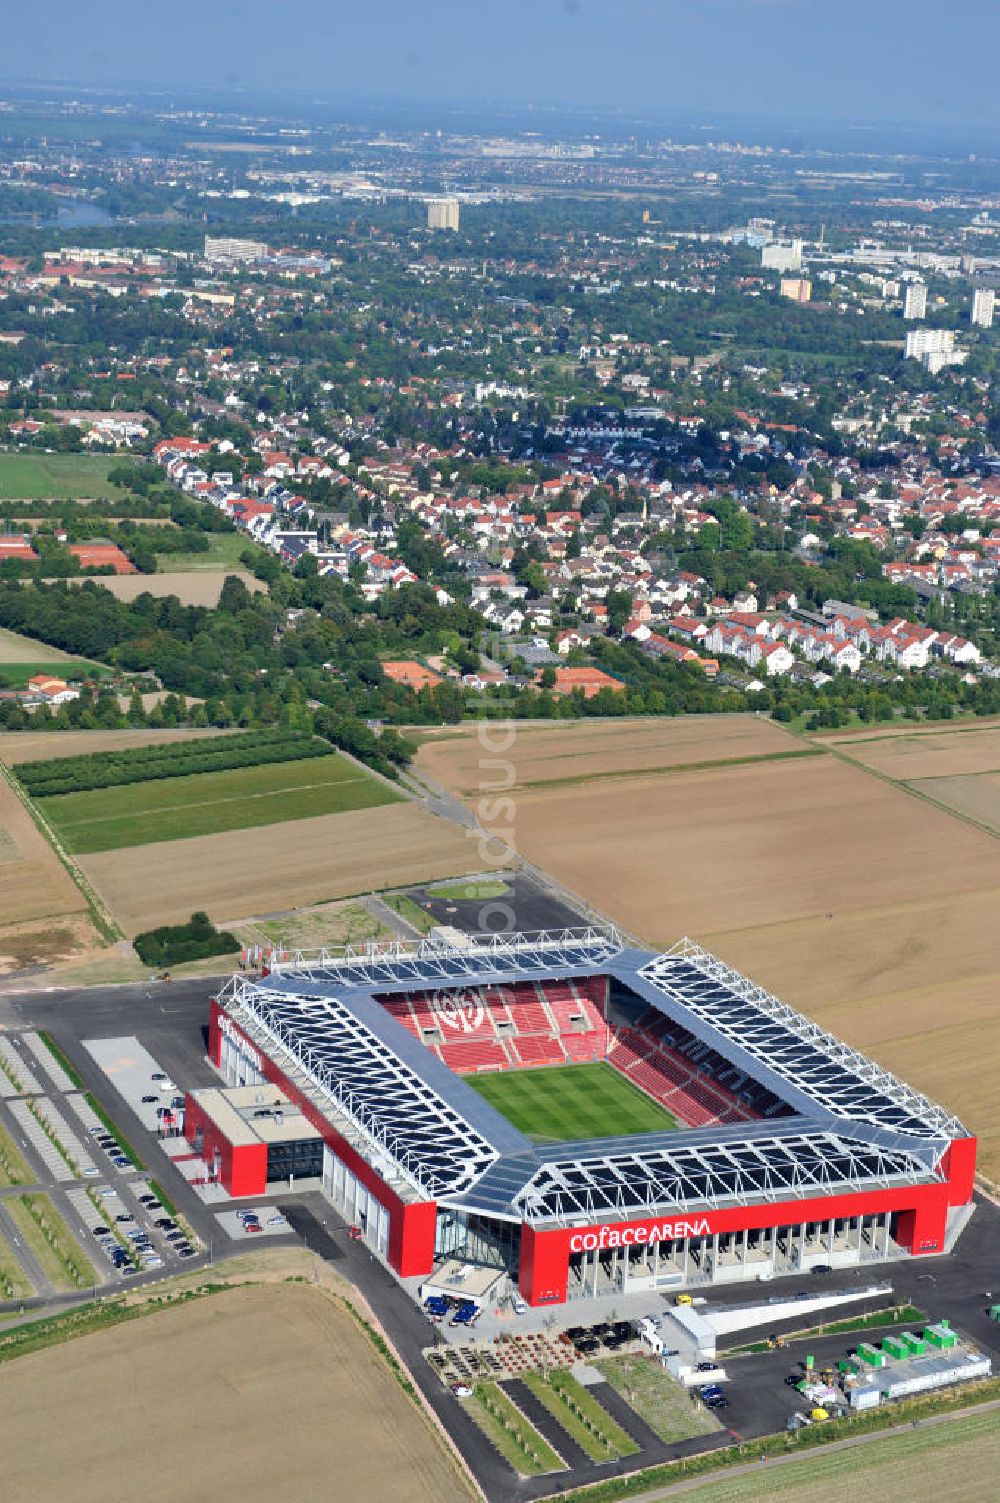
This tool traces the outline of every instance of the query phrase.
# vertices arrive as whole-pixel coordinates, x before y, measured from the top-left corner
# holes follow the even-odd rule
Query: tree
[[[608,629],[611,634],[620,635],[631,616],[633,603],[633,596],[626,590],[611,590],[607,597]]]

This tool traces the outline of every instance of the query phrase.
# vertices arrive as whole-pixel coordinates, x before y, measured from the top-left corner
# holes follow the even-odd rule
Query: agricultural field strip
[[[743,716],[681,717],[670,720],[587,721],[579,725],[516,726],[516,736],[507,753],[519,785],[539,785],[568,777],[581,780],[603,773],[615,775],[649,768],[749,760],[796,750],[818,750],[800,738],[793,739],[774,722]],[[457,793],[478,794],[482,783],[483,753],[474,727],[440,737],[425,736],[420,742],[416,768]]]
[[[141,1494],[161,1436],[170,1497],[226,1503],[278,1497],[299,1503],[335,1496],[389,1503],[466,1503],[475,1497],[441,1435],[403,1389],[356,1320],[324,1290],[309,1285],[271,1282],[192,1299],[33,1353],[30,1361],[0,1364],[0,1394],[6,1437],[2,1467],[4,1496],[33,1503],[66,1503],[69,1478],[73,1503],[102,1503]],[[192,1415],[209,1416],[210,1424],[192,1423]],[[128,1402],[116,1402],[124,1379]]]
[[[130,935],[168,923],[186,922],[193,911],[204,909],[215,922],[375,892],[388,887],[455,877],[482,868],[474,846],[457,826],[435,818],[409,800],[367,808],[300,818],[291,831],[287,822],[186,837],[160,846],[153,864],[146,847],[139,846],[89,855],[81,860],[87,874]]]
[[[71,654],[61,649],[42,642],[37,639],[6,628],[0,628],[0,673],[7,664],[14,665],[30,662],[36,662],[54,669],[59,664],[80,661]]]
[[[179,743],[211,740],[223,736],[240,736],[244,732],[191,728],[183,730],[141,728],[128,730],[63,730],[0,732],[0,761],[15,769],[24,762],[66,758],[108,752],[121,752],[148,746],[165,747]]]
[[[176,741],[160,746],[135,747],[117,752],[109,750],[69,757],[18,762],[16,777],[33,797],[88,791],[216,771],[239,770],[253,767],[330,757],[332,748],[327,742],[307,734],[265,731],[191,741]]]
[[[403,799],[361,769],[333,753],[326,757],[125,785],[120,789],[52,795],[36,802],[70,848],[79,854],[269,824],[389,804]]]
[[[979,1503],[988,1496],[987,1478],[1000,1468],[1000,1420],[992,1413],[949,1416],[947,1420],[899,1430],[817,1450],[809,1454],[779,1459],[774,1471],[769,1466],[767,1503],[814,1503],[821,1498],[877,1499],[881,1503],[910,1503],[916,1492],[939,1503]],[[758,1463],[729,1475],[724,1472],[706,1479],[701,1486],[684,1488],[683,1497],[691,1503],[760,1503],[762,1496]]]
[[[776,751],[761,752],[737,757],[724,757],[693,762],[596,770],[556,777],[515,781],[510,788],[529,790],[591,784],[595,782],[687,773],[711,769],[721,769],[765,762],[782,761],[824,755],[825,748],[818,746]]]

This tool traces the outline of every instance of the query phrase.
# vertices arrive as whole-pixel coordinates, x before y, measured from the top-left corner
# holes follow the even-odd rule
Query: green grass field
[[[108,472],[118,461],[113,458],[82,454],[56,454],[19,452],[0,454],[0,501],[91,498],[122,498],[129,493],[106,480]]]
[[[381,805],[402,798],[363,770],[335,753],[327,757],[207,773],[41,798],[36,802],[70,852],[84,854],[277,823]]]
[[[248,551],[257,553],[258,549],[248,537],[239,533],[207,533],[210,546],[207,552],[181,553],[165,553],[158,556],[158,572],[216,571],[224,567],[234,567],[239,565],[242,554]]]
[[[466,1082],[525,1135],[537,1141],[560,1141],[594,1137],[610,1137],[673,1130],[678,1124],[673,1117],[604,1062],[600,1062],[526,1070],[514,1070],[466,1077]]]
[[[24,688],[32,677],[40,674],[53,675],[68,681],[107,675],[110,671],[106,665],[95,665],[82,659],[66,659],[55,661],[38,661],[13,664],[0,662],[0,687]]]

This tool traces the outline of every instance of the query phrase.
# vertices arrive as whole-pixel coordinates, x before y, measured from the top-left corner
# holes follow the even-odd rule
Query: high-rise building
[[[225,237],[205,236],[205,259],[211,262],[248,263],[265,258],[268,253],[268,246],[263,242]]]
[[[907,287],[904,300],[903,317],[907,320],[920,320],[926,316],[927,298],[927,285],[921,281],[913,281]]]
[[[780,282],[780,296],[802,303],[810,301],[812,290],[812,284],[809,279],[800,277],[783,277]]]
[[[459,200],[452,198],[442,198],[428,201],[427,208],[427,225],[429,229],[436,229],[459,231],[460,209]]]
[[[803,253],[803,243],[801,239],[796,239],[790,242],[772,241],[762,247],[761,254],[761,268],[786,273],[799,271],[802,267]]]
[[[905,358],[919,360],[931,374],[936,373],[946,366],[962,364],[968,357],[968,351],[956,347],[954,330],[936,329],[923,327],[906,334]]]
[[[975,288],[972,302],[971,319],[972,324],[987,329],[991,328],[993,323],[996,293],[993,287],[984,287]]]

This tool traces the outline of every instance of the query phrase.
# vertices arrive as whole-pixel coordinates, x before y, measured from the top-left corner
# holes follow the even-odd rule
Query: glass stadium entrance
[[[768,1279],[825,1266],[836,1268],[899,1257],[905,1255],[892,1236],[892,1215],[886,1213],[737,1232],[657,1241],[650,1244],[570,1251],[567,1299],[596,1297],[602,1294],[684,1289],[709,1284]]]

